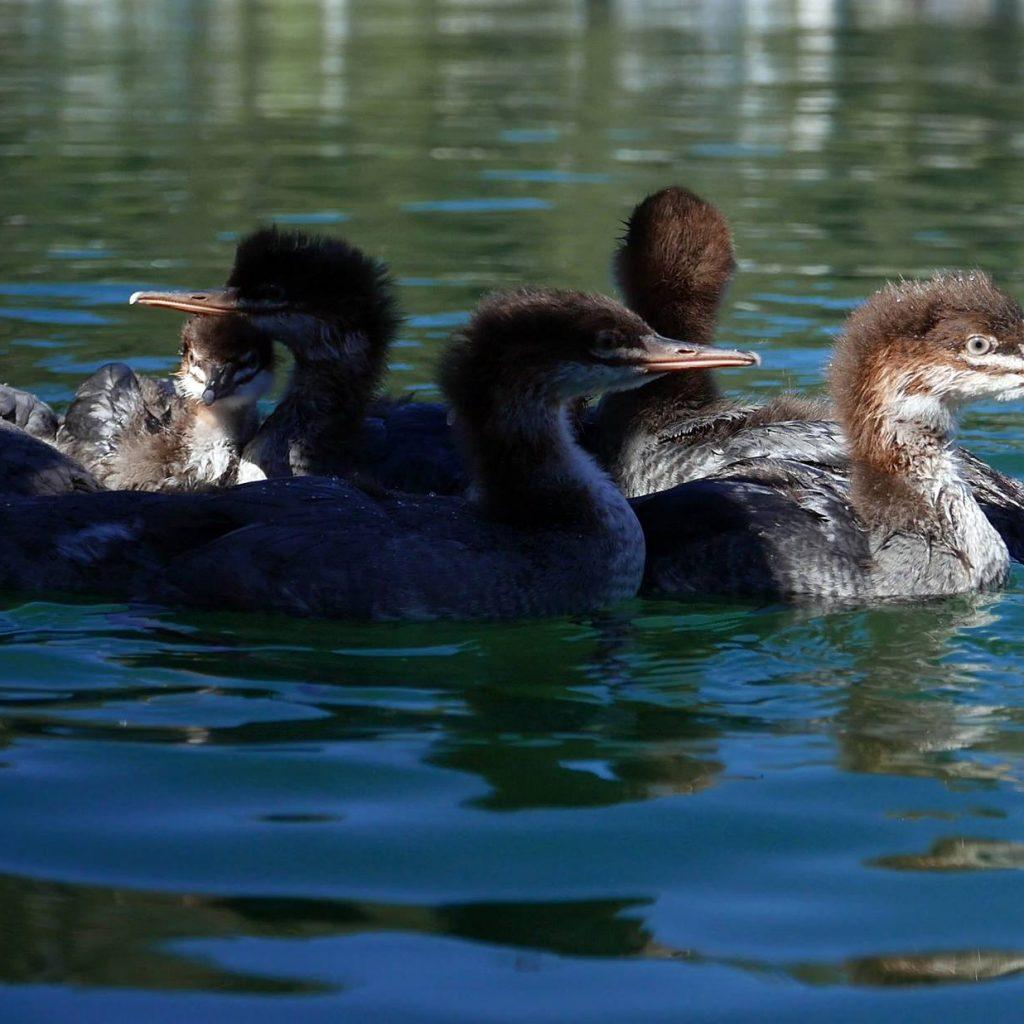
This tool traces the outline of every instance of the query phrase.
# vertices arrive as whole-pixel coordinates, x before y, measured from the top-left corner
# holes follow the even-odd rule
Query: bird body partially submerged
[[[22,429],[4,420],[0,420],[0,500],[94,492],[102,487],[87,470],[52,446],[30,435]]]
[[[886,287],[852,315],[837,346],[831,377],[832,390],[849,448],[849,475],[808,461],[775,458],[735,464],[724,478],[686,484],[634,503],[648,539],[647,587],[652,591],[680,595],[724,593],[795,599],[871,600],[934,597],[999,587],[1009,572],[1009,551],[972,492],[963,461],[951,444],[958,410],[969,401],[990,398],[1008,400],[1024,397],[1024,317],[1016,303],[997,290],[983,274],[944,274],[925,282],[907,282]]]
[[[655,374],[752,363],[755,356],[668,341],[614,301],[578,293],[523,292],[488,300],[450,348],[443,362],[442,381],[468,445],[474,481],[473,498],[408,496],[362,488],[346,480],[314,478],[264,481],[205,495],[154,495],[121,493],[6,500],[0,506],[0,587],[34,592],[55,590],[196,605],[369,619],[494,618],[566,614],[596,609],[635,594],[643,576],[644,537],[626,499],[575,443],[569,420],[569,405],[592,391],[635,386]],[[182,524],[188,523],[189,545],[180,545]]]
[[[697,480],[722,480],[755,474],[760,486],[786,490],[793,471],[801,480],[816,479],[811,503],[820,503],[824,489],[836,497],[848,492],[850,468],[849,445],[832,403],[785,394],[761,404],[724,397],[708,372],[667,377],[631,392],[606,396],[587,425],[583,441],[628,496],[641,497]],[[720,211],[685,188],[669,187],[647,197],[634,209],[615,259],[616,274],[627,302],[663,333],[708,342],[713,337],[718,309],[730,282],[735,262],[729,226]],[[998,472],[963,449],[956,449],[958,465],[988,519],[996,526],[1015,561],[1024,561],[1024,485]]]

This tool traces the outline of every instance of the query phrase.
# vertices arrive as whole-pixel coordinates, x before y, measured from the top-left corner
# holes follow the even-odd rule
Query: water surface
[[[4,597],[0,611],[0,1020],[571,1021],[1012,1019],[1024,998],[1024,734],[1024,576],[1017,569],[1007,593],[928,606],[818,615],[766,606],[635,602],[591,618],[513,625],[362,626],[94,604],[56,605]],[[173,365],[179,320],[124,304],[134,288],[207,286],[223,281],[237,234],[266,219],[345,235],[392,263],[407,313],[390,387],[430,396],[437,348],[488,288],[538,283],[608,290],[610,251],[633,202],[675,180],[717,201],[734,225],[741,266],[720,331],[722,343],[760,347],[765,366],[728,375],[738,393],[819,388],[829,342],[850,309],[888,277],[980,265],[1020,292],[1024,226],[1022,32],[1015,4],[865,3],[507,2],[503,0],[128,3],[51,1],[0,4],[0,224],[0,348],[4,378],[61,404],[90,369],[114,357],[153,373]],[[966,443],[1004,469],[1024,475],[1023,412],[992,404],[965,419]]]

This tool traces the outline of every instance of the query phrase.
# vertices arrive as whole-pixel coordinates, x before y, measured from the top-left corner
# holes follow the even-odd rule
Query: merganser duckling
[[[366,619],[501,618],[582,613],[634,595],[644,572],[644,537],[628,502],[574,441],[567,409],[576,398],[604,390],[637,386],[653,374],[752,364],[756,356],[659,338],[640,318],[610,299],[571,292],[525,291],[488,299],[445,353],[441,381],[459,420],[474,477],[472,498],[374,494],[344,479],[307,478],[266,481],[200,495],[160,495],[123,492],[7,500],[0,504],[0,588],[27,591],[65,590],[171,603]],[[181,523],[189,523],[190,546],[181,550]]]
[[[648,541],[647,590],[672,595],[756,594],[785,599],[896,599],[933,597],[996,588],[1004,583],[1010,566],[1008,548],[975,499],[952,439],[959,410],[967,403],[984,399],[1011,400],[1024,397],[1024,312],[983,274],[944,274],[927,281],[888,285],[852,314],[836,347],[831,370],[831,392],[849,444],[850,478],[793,459],[750,460],[743,477],[692,482],[634,502]]]
[[[273,382],[273,352],[271,343],[242,319],[218,320],[192,316],[181,332],[181,364],[174,381],[140,378],[124,363],[105,364],[79,387],[56,435],[56,446],[91,471],[102,485],[111,489],[142,490],[194,490],[234,483],[242,447],[255,434],[258,424],[257,402]]]
[[[724,398],[711,372],[687,374],[685,380],[662,379],[630,393],[605,396],[588,422],[586,440],[627,496],[640,496],[717,473],[736,461],[774,452],[784,457],[822,456],[844,460],[842,441],[830,441],[827,430],[817,424],[831,417],[826,405],[785,394],[763,405]],[[645,198],[633,211],[614,259],[615,276],[627,304],[658,330],[710,344],[715,334],[719,309],[737,266],[730,229],[722,211],[687,189],[673,185]],[[794,438],[789,423],[800,422]]]
[[[752,460],[759,460],[758,474],[765,475],[764,460],[792,461],[834,473],[841,488],[850,473],[846,439],[829,402],[784,395],[762,404],[722,397],[711,371],[663,378],[633,392],[605,396],[588,425],[585,441],[627,495],[638,496],[663,490],[687,481],[747,473]],[[718,209],[686,189],[672,186],[647,197],[634,210],[615,260],[616,275],[627,302],[659,332],[711,343],[717,312],[736,265],[728,222]],[[1024,486],[959,447],[958,454],[963,471],[985,513],[1000,532],[1015,560],[1024,562]]]
[[[295,366],[287,391],[244,452],[240,481],[287,476],[345,475],[359,470],[385,486],[399,489],[446,491],[444,471],[431,473],[431,451],[423,433],[447,432],[443,411],[398,403],[376,402],[387,363],[388,350],[400,321],[388,268],[343,240],[266,228],[247,236],[239,244],[226,288],[220,292],[136,293],[131,302],[213,316],[231,313],[244,316],[253,328],[285,344],[294,354]],[[454,464],[463,483],[464,473],[450,437],[439,459]],[[371,421],[363,422],[373,402]]]

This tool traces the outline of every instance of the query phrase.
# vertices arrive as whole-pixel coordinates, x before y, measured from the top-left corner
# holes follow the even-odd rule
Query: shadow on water
[[[354,939],[374,933],[440,936],[518,950],[524,954],[593,959],[644,960],[694,966],[714,964],[762,976],[786,977],[813,986],[847,985],[893,987],[988,981],[1024,972],[1024,950],[970,950],[862,957],[836,962],[785,963],[706,956],[695,950],[675,948],[657,942],[638,914],[649,901],[641,899],[544,903],[481,903],[433,907],[275,898],[206,898],[54,884],[0,876],[0,894],[9,926],[0,933],[0,983],[45,983],[56,981],[101,988],[152,988],[166,991],[203,989],[229,993],[312,994],[346,987],[337,980],[303,980],[303,942],[315,939]],[[209,940],[236,940],[241,938],[278,942],[273,973],[263,976],[242,973],[208,963]],[[196,958],[188,949],[200,943],[207,955]]]

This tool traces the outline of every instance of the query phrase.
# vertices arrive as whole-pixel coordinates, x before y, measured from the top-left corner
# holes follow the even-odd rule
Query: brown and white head
[[[236,316],[222,317],[192,316],[184,323],[181,335],[181,365],[176,374],[176,388],[179,394],[207,406],[217,405],[220,409],[253,404],[269,390],[273,383],[273,348],[270,339],[244,319]]]
[[[939,274],[927,281],[903,281],[885,286],[851,315],[836,346],[830,372],[831,392],[855,454],[877,462],[884,449],[931,441],[944,442],[954,430],[958,411],[970,402],[992,399],[1003,401],[1024,398],[1024,314],[1017,302],[999,290],[985,274],[976,271]]]

